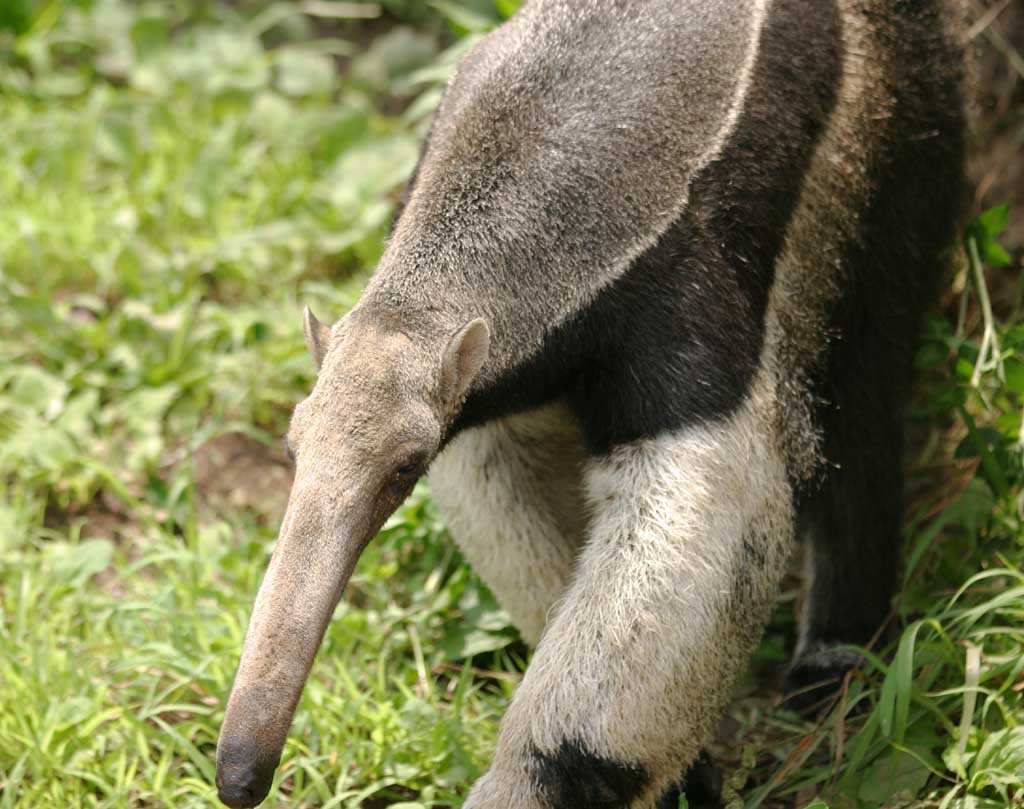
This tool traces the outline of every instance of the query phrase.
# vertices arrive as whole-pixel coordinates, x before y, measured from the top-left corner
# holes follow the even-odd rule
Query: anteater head
[[[328,622],[361,551],[407,495],[435,455],[469,387],[489,354],[489,329],[479,318],[453,328],[420,325],[414,330],[358,308],[332,328],[320,324],[307,308],[304,319],[307,344],[320,370],[313,393],[295,408],[287,439],[295,461],[295,479],[276,546],[256,600],[218,743],[216,780],[221,800],[230,807],[255,807],[268,793],[302,689]]]

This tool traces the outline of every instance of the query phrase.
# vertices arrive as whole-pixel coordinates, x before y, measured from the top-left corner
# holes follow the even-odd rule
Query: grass
[[[4,3],[0,16],[0,417],[0,808],[210,806],[215,742],[253,595],[268,559],[289,477],[277,436],[313,378],[299,328],[302,302],[333,318],[353,303],[378,255],[396,190],[413,164],[424,121],[450,62],[468,39],[515,4],[387,2],[390,25],[316,18],[283,5],[50,1]],[[1024,800],[1024,554],[1021,423],[1024,394],[1024,333],[1019,282],[999,268],[1012,260],[998,247],[1003,213],[996,209],[971,226],[948,317],[933,317],[919,353],[921,392],[909,420],[916,447],[912,465],[905,584],[892,619],[899,640],[876,650],[823,721],[808,721],[778,708],[770,684],[792,642],[794,587],[788,589],[715,747],[732,806],[1001,807]],[[505,616],[448,542],[424,487],[419,489],[366,552],[332,624],[304,695],[269,806],[457,807],[489,758],[501,714],[521,675],[525,654]]]

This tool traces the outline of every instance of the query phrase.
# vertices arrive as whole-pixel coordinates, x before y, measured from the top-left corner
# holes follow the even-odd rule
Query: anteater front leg
[[[730,418],[618,447],[586,464],[585,487],[594,514],[576,575],[542,639],[528,671],[504,719],[492,769],[473,787],[466,809],[607,809],[652,807],[707,742],[738,674],[745,666],[768,616],[791,546],[791,495],[772,428],[771,399],[765,384],[757,384],[754,395]]]

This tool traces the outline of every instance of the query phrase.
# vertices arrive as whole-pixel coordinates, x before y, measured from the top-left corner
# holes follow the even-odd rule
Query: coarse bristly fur
[[[222,801],[252,807],[265,796],[316,648],[359,552],[425,472],[454,537],[537,651],[502,723],[492,768],[471,790],[466,809],[652,809],[675,805],[683,775],[697,759],[764,626],[795,537],[806,542],[808,593],[788,687],[795,691],[838,676],[858,661],[840,646],[866,642],[880,627],[892,598],[899,554],[901,418],[916,331],[938,283],[963,204],[964,68],[958,0],[527,0],[522,9],[465,56],[445,94],[376,274],[355,309],[330,329],[306,313],[307,342],[321,372],[311,396],[297,407],[289,433],[297,475],[274,555],[256,602],[219,742],[217,780]]]

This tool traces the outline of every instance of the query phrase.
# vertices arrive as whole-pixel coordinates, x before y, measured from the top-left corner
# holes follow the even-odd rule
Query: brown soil
[[[269,523],[279,520],[284,510],[293,480],[292,468],[283,450],[275,450],[254,438],[242,433],[226,433],[207,442],[197,449],[193,457],[193,471],[196,490],[204,506],[215,508],[224,505],[246,510]]]

